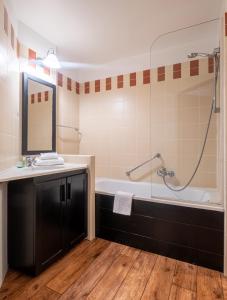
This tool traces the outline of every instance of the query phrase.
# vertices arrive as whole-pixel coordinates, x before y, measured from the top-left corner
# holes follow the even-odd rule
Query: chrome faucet
[[[34,162],[36,157],[34,156],[26,156],[25,159],[25,166],[27,167],[31,167],[32,166]]]
[[[157,170],[157,175],[161,177],[167,177],[165,176],[173,177],[175,176],[175,172],[171,170],[172,171],[168,171],[165,167],[162,167]]]

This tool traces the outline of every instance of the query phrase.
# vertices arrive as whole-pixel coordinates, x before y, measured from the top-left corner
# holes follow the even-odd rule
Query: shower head
[[[198,56],[198,53],[190,53],[190,54],[186,56],[189,58],[194,58]]]
[[[213,57],[213,54],[204,53],[200,52],[193,52],[189,54],[188,57],[189,58],[194,58],[198,56],[203,57]]]

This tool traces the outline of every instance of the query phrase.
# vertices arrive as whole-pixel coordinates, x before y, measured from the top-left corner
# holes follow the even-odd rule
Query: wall
[[[202,59],[162,67],[142,72],[132,73],[117,77],[108,78],[104,80],[84,83],[80,97],[80,128],[83,134],[80,146],[80,154],[96,154],[96,176],[102,176],[120,179],[127,179],[125,171],[149,158],[157,152],[161,153],[166,167],[176,172],[176,183],[183,184],[188,180],[195,167],[204,137],[209,114],[212,94],[213,61],[206,59]],[[216,119],[219,115],[213,115],[211,129],[209,133],[207,145],[200,169],[192,183],[193,186],[216,187],[217,137],[217,124]],[[153,182],[160,182],[161,178],[156,175],[156,169],[159,163],[147,166],[134,174],[133,179],[149,181],[151,173]]]
[[[57,82],[58,86],[57,93],[57,124],[70,127],[79,128],[79,92],[80,92],[78,83],[58,72],[57,77]],[[57,127],[57,152],[65,154],[74,154],[74,155],[79,153],[79,146],[80,138],[78,133],[74,130],[70,128],[65,128]]]
[[[17,31],[16,23],[12,15],[9,14],[4,8],[3,1],[0,0],[0,96],[1,107],[0,110],[0,171],[1,171],[13,165],[18,160],[20,153],[20,121],[19,123],[20,115],[20,104],[19,99],[20,95],[19,90],[19,63],[17,58],[18,52],[18,45],[16,37]],[[0,184],[0,264],[0,286],[7,271],[7,202],[7,186],[4,184]]]
[[[0,93],[1,97],[0,122],[0,171],[12,166],[18,159],[20,152],[20,138],[19,115],[20,111],[19,98],[19,65],[17,57],[17,43],[16,36],[17,30],[16,23],[11,15],[8,14],[6,10],[4,11],[3,1],[0,0]],[[3,19],[5,14],[5,20]]]

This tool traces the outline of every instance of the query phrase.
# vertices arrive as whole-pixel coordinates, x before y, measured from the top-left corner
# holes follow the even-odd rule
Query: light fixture
[[[52,48],[48,50],[46,58],[44,58],[42,62],[45,66],[53,69],[57,69],[61,68],[60,64],[56,55],[54,49],[52,49]]]

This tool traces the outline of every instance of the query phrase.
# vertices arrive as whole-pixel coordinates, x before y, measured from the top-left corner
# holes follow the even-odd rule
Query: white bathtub
[[[214,210],[223,211],[223,205],[218,201],[219,199],[217,190],[212,188],[207,188],[187,187],[184,191],[178,192],[174,192],[168,189],[164,184],[141,182],[133,182],[122,180],[118,180],[106,178],[96,178],[96,193],[106,194],[110,195],[114,195],[118,191],[132,192],[134,194],[134,198],[147,201],[177,205],[193,207],[208,209]]]

